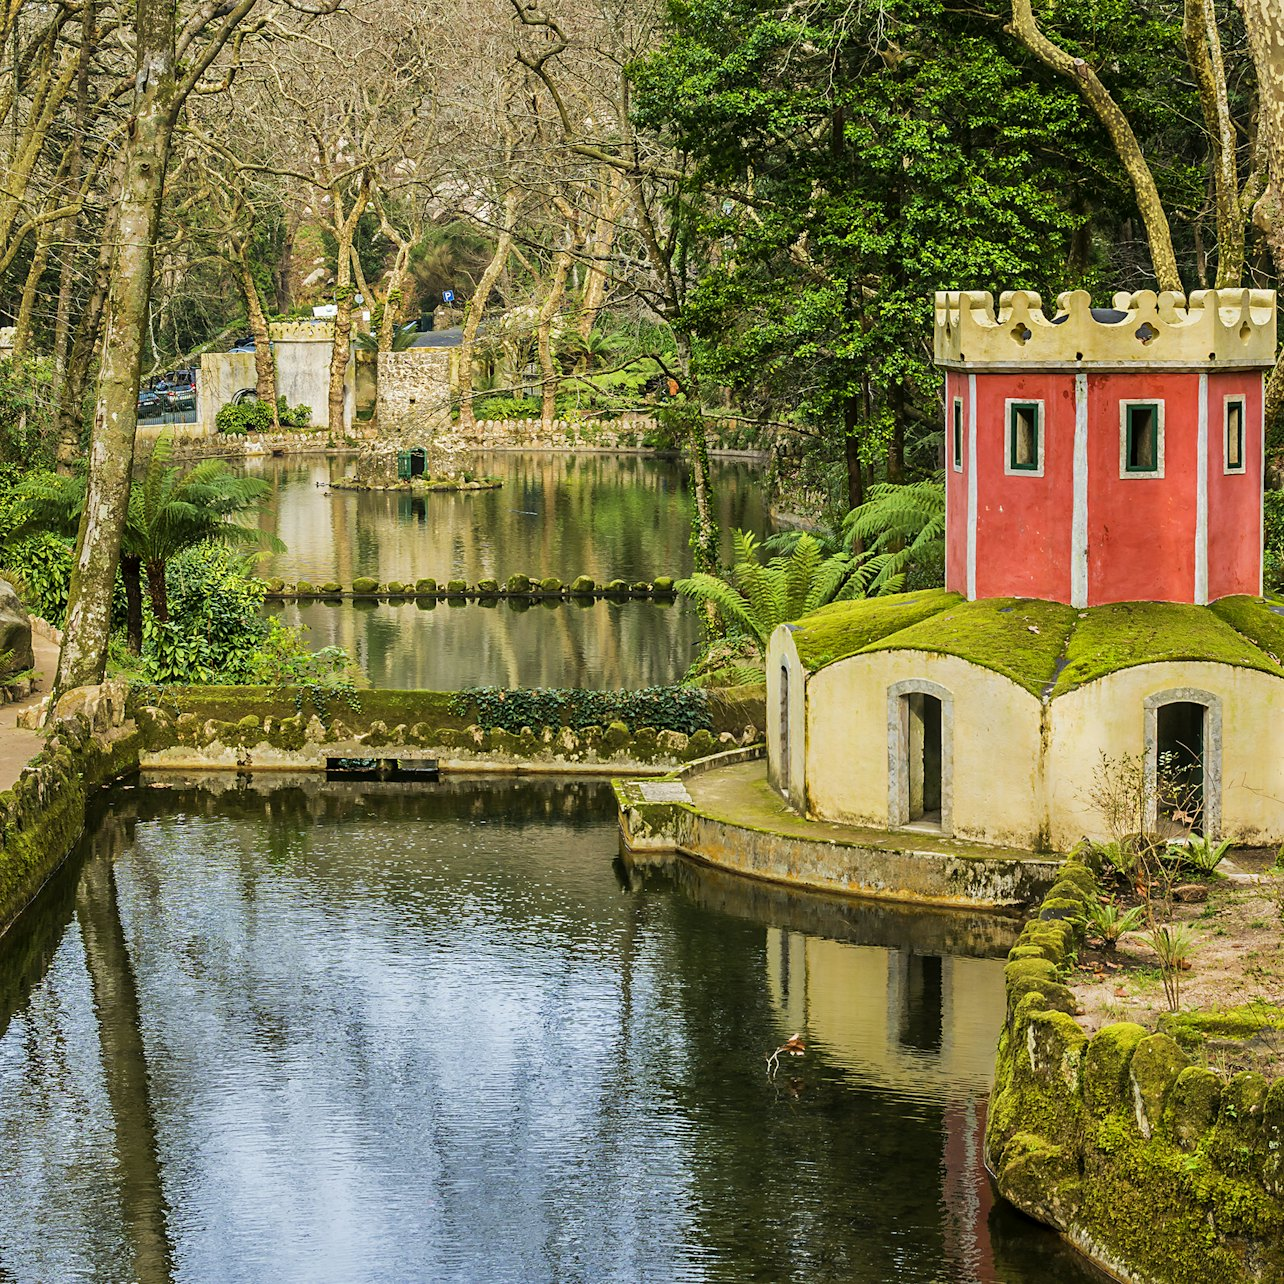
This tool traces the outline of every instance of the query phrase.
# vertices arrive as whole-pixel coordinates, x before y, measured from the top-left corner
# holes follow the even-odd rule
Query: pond
[[[477,456],[475,467],[505,480],[500,490],[416,497],[396,492],[330,491],[329,483],[351,469],[353,459],[297,456],[248,463],[246,469],[272,482],[275,502],[263,513],[262,525],[283,540],[290,551],[261,561],[263,575],[349,585],[360,575],[387,580],[506,578],[516,572],[541,577],[643,580],[691,572],[688,482],[678,460],[635,455],[499,452]],[[468,685],[639,686],[678,680],[689,664],[699,637],[699,622],[688,603],[554,604],[523,610],[510,607],[366,604],[365,609],[346,603],[279,606],[284,621],[307,626],[309,646],[341,645],[359,661],[376,687],[452,689]],[[765,531],[768,522],[759,464],[723,461],[714,465],[718,512],[728,558],[733,527]]]
[[[783,892],[693,866],[642,872],[619,861],[610,792],[602,783],[458,779],[418,791],[297,779],[285,787],[221,777],[119,787],[101,808],[77,854],[0,946],[0,1146],[5,1157],[5,1198],[0,1203],[0,1277],[7,1280],[274,1281],[761,1281],[1085,1283],[1098,1278],[1052,1235],[995,1203],[980,1159],[984,1112],[1003,1000],[1001,955],[1016,928],[1000,918],[897,911]],[[770,1076],[765,1055],[798,1031],[807,1049]]]

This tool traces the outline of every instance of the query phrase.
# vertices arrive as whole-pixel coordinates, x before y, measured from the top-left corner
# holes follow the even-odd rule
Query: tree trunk
[[[475,429],[476,421],[473,410],[472,364],[476,337],[482,316],[494,286],[506,264],[513,244],[513,237],[519,200],[517,188],[511,188],[505,197],[503,223],[493,255],[482,276],[468,305],[457,357],[457,385],[459,396],[459,424],[462,429]]]
[[[860,401],[858,396],[852,394],[844,401],[844,452],[847,481],[847,500],[849,509],[857,507],[864,502],[864,485],[860,451],[860,437],[858,431],[860,419]]]
[[[154,619],[160,623],[168,623],[169,619],[167,586],[164,561],[151,559],[144,563],[148,593]]]
[[[135,655],[141,654],[143,639],[143,614],[142,609],[141,558],[136,555],[121,553],[120,571],[126,597],[127,639],[128,649]]]
[[[537,336],[538,358],[542,375],[541,422],[543,431],[548,433],[556,416],[556,399],[558,384],[558,374],[552,352],[551,338],[553,323],[560,309],[565,293],[565,286],[572,262],[571,252],[562,250],[557,253],[549,291],[538,316]]]
[[[78,65],[75,110],[72,128],[66,187],[69,193],[78,193],[83,171],[85,124],[87,114],[92,56],[96,34],[96,0],[86,0],[81,19],[81,46]],[[59,233],[59,287],[56,311],[53,351],[56,381],[60,387],[66,369],[71,339],[71,308],[76,257],[75,238],[79,214],[69,214],[63,221]]]
[[[110,211],[104,227],[92,288],[82,311],[59,391],[59,442],[56,467],[58,472],[65,475],[71,474],[82,456],[81,441],[85,397],[97,345],[110,276],[114,239],[114,217]]]
[[[1266,159],[1266,187],[1252,210],[1254,224],[1263,234],[1270,248],[1276,271],[1277,282],[1284,281],[1284,11],[1277,0],[1242,0],[1242,8],[1258,80],[1260,145]],[[1266,416],[1269,439],[1278,443],[1284,424],[1284,353],[1266,383]]]
[[[602,193],[591,246],[578,326],[580,337],[587,345],[598,315],[605,303],[608,278],[606,266],[610,261],[619,220],[625,201],[622,176],[612,167],[599,182]]]
[[[40,283],[48,263],[54,224],[49,223],[42,226],[38,235],[36,247],[27,273],[16,322],[12,353],[12,357],[15,363],[23,359],[31,343],[34,307]]]
[[[1130,179],[1139,211],[1145,224],[1155,275],[1161,290],[1181,291],[1182,287],[1167,217],[1150,168],[1127,118],[1091,67],[1082,59],[1074,58],[1047,38],[1037,25],[1032,12],[1031,0],[1012,0],[1012,20],[1006,29],[1039,60],[1074,84],[1108,132],[1117,155]],[[1250,4],[1270,5],[1274,0],[1244,0]]]
[[[139,0],[136,16],[137,65],[132,116],[125,144],[114,253],[106,306],[103,351],[97,391],[86,497],[75,553],[64,637],[54,694],[55,698],[75,687],[101,682],[105,673],[113,591],[127,509],[134,450],[141,353],[151,289],[155,244],[176,106],[174,66],[176,0]]]
[[[335,298],[337,312],[334,323],[334,335],[330,367],[328,402],[328,430],[332,437],[342,437],[346,430],[344,411],[346,374],[351,352],[352,311],[355,291],[352,282],[351,265],[352,249],[357,223],[365,209],[369,196],[368,178],[363,175],[351,208],[346,217],[340,217],[341,204],[339,190],[332,190],[335,219],[334,229],[338,243],[337,254]]]
[[[1217,221],[1218,265],[1215,288],[1232,288],[1239,286],[1243,271],[1245,250],[1245,218],[1241,208],[1236,155],[1236,132],[1230,110],[1222,48],[1214,10],[1210,0],[1184,0],[1183,34],[1188,56],[1198,87],[1205,126],[1208,136]]]
[[[267,320],[249,262],[248,249],[243,241],[238,246],[238,261],[242,290],[247,304],[247,317],[255,342],[256,393],[260,401],[271,406],[272,432],[280,432],[280,427],[274,366]]]

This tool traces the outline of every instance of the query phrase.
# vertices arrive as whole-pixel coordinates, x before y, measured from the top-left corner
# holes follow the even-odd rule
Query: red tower
[[[1059,295],[1056,316],[1045,318],[1037,293],[1004,292],[997,313],[988,292],[941,292],[936,295],[935,357],[946,372],[947,586],[969,597],[1027,596],[1084,606],[1134,599],[1204,603],[1228,595],[1261,593],[1264,379],[1275,358],[1276,296],[1270,291],[1222,290],[1192,294],[1117,294],[1112,309],[1094,309],[1086,291]]]

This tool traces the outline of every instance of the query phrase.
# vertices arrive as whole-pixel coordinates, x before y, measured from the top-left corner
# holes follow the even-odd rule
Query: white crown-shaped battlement
[[[334,322],[329,320],[297,320],[269,323],[269,338],[274,342],[332,342],[334,335]]]
[[[1116,292],[1111,309],[1093,309],[1090,295],[1084,290],[1059,294],[1054,318],[1045,317],[1038,292],[1018,290],[1002,293],[996,313],[992,294],[982,291],[940,291],[935,296],[934,348],[936,362],[947,365],[1024,364],[1035,366],[1072,364],[1125,365],[1132,364],[1274,366],[1276,346],[1276,295],[1273,290],[1202,290],[1187,297],[1177,292]]]

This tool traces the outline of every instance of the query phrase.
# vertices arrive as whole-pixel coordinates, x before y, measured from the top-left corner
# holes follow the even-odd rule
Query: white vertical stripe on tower
[[[1264,503],[1261,499],[1265,486],[1265,430],[1266,426],[1265,409],[1267,375],[1264,371],[1261,376],[1261,402],[1262,412],[1259,425],[1259,434],[1261,442],[1261,469],[1256,488],[1259,499],[1259,536],[1257,541],[1259,569],[1259,596],[1264,595]]]
[[[1078,372],[1075,377],[1075,425],[1073,445],[1073,504],[1071,542],[1071,605],[1082,609],[1088,605],[1088,385],[1086,372]]]
[[[969,601],[976,599],[977,510],[977,402],[976,377],[974,373],[968,373],[968,448],[967,477],[967,536],[966,595]]]
[[[1204,370],[1199,377],[1196,516],[1194,560],[1194,602],[1200,606],[1208,603],[1208,511],[1209,395],[1208,374]]]

